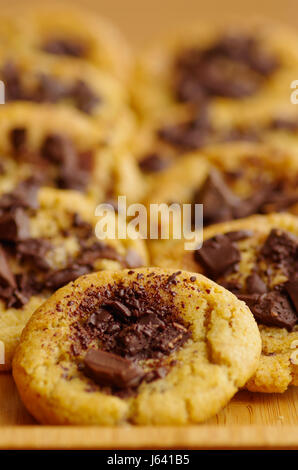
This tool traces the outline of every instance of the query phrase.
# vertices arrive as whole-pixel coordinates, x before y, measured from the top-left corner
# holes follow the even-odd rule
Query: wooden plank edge
[[[176,449],[284,449],[298,449],[298,426],[233,426],[229,427],[219,426],[203,426],[171,427],[120,427],[116,428],[106,427],[34,426],[2,426],[0,433],[0,449]]]

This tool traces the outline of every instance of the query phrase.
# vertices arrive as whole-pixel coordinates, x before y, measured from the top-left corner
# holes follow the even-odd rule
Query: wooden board
[[[79,448],[113,448],[117,449],[168,448],[224,449],[237,448],[298,448],[298,389],[292,389],[282,395],[268,395],[240,392],[221,413],[203,425],[186,427],[146,427],[106,428],[52,427],[38,426],[21,404],[10,374],[0,375],[0,449]],[[72,3],[83,4],[108,17],[117,24],[136,47],[145,43],[174,25],[196,18],[211,20],[217,15],[224,19],[234,14],[244,16],[259,15],[271,17],[298,26],[297,0],[251,0],[243,2],[236,0],[211,0],[207,2],[196,0],[129,0],[122,2],[117,0],[72,0]],[[25,0],[11,0],[11,3],[23,3]],[[0,0],[0,5],[5,5],[8,0]]]
[[[231,449],[260,449],[281,448],[298,449],[298,388],[292,388],[286,393],[282,395],[276,395],[255,394],[243,391],[238,393],[226,408],[206,423],[196,426],[174,427],[137,427],[129,426],[116,428],[104,427],[68,427],[44,426],[38,425],[26,411],[21,402],[11,376],[3,373],[0,377],[0,449],[123,449]]]

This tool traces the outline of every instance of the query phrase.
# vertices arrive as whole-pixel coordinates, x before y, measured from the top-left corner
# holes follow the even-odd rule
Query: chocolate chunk
[[[239,202],[239,204],[235,207],[234,212],[234,218],[242,218],[247,217],[250,215],[263,212],[263,207],[267,202],[270,195],[271,187],[265,186],[259,188],[249,197]]]
[[[294,120],[281,117],[279,119],[278,117],[273,119],[269,125],[269,129],[278,130],[285,130],[294,133],[298,131],[298,120]]]
[[[258,323],[269,326],[276,326],[281,328],[285,328],[291,331],[297,322],[297,316],[286,296],[277,291],[272,291],[268,293],[258,296],[259,295],[243,296],[239,296],[240,299],[245,301],[249,307]]]
[[[257,273],[252,273],[254,274],[249,275],[246,280],[246,290],[248,294],[263,294],[267,292],[267,287],[265,283],[262,279]]]
[[[45,139],[41,147],[41,155],[45,158],[54,163],[63,163],[69,154],[73,155],[75,152],[71,141],[67,137],[57,134],[49,134]],[[71,158],[76,158],[75,156]]]
[[[21,80],[21,76],[20,71],[16,65],[16,64],[11,61],[7,61],[3,66],[1,70],[1,77],[5,85],[5,98],[6,102],[23,99],[23,92]]]
[[[168,160],[155,153],[150,153],[152,154],[145,155],[142,160],[139,161],[139,166],[142,172],[147,173],[154,173],[162,171],[170,165],[170,160]]]
[[[132,314],[129,308],[127,308],[124,304],[119,301],[114,300],[112,301],[108,301],[102,306],[117,315],[120,315],[120,317],[125,319],[130,318]]]
[[[36,210],[39,206],[38,201],[38,197],[39,182],[32,177],[25,180],[18,184],[14,190],[9,193],[1,194],[0,201],[0,210],[9,211],[13,211],[18,208],[28,209],[27,208]]]
[[[189,121],[166,127],[163,128],[158,131],[158,135],[160,139],[184,151],[199,149],[206,144],[211,134],[211,125],[207,111],[207,108],[203,107],[201,111],[196,118]]]
[[[104,243],[100,241],[95,242],[91,245],[85,245],[84,240],[80,240],[81,247],[81,251],[77,257],[76,262],[77,264],[92,267],[97,260],[102,259],[108,259],[121,262],[123,261],[123,257],[117,252],[115,248]]]
[[[4,249],[0,246],[0,280],[1,284],[3,284],[13,288],[16,288],[16,283],[14,275],[9,265]],[[1,294],[0,292],[0,296],[1,298]]]
[[[12,194],[16,200],[18,199],[20,207],[27,208],[35,210],[39,208],[38,193],[40,186],[41,182],[38,178],[33,176],[22,181],[15,189]]]
[[[115,354],[119,357],[139,361],[146,360],[146,372],[134,387],[142,381],[148,382],[159,378],[167,374],[174,361],[166,362],[163,358],[182,346],[191,336],[188,325],[184,324],[178,309],[170,294],[166,301],[159,291],[163,290],[169,294],[172,292],[167,277],[160,278],[161,283],[156,285],[153,281],[151,288],[147,290],[143,285],[132,279],[130,286],[125,286],[121,283],[112,283],[102,289],[91,289],[78,307],[79,317],[86,320],[82,322],[75,322],[72,329],[75,349],[82,351],[97,342],[101,350],[110,353]],[[135,394],[135,389],[130,391]],[[116,394],[113,389],[111,393]]]
[[[178,324],[169,325],[161,331],[156,334],[151,342],[151,348],[163,354],[168,354],[174,351],[182,345],[189,338],[189,334],[186,328]]]
[[[89,324],[96,327],[101,333],[103,333],[107,330],[114,320],[113,316],[107,310],[103,308],[99,308],[97,312],[92,314],[89,318],[88,321]]]
[[[194,252],[195,260],[201,264],[206,270],[209,276],[215,279],[237,264],[240,260],[240,253],[237,247],[231,242],[227,236],[223,235],[216,235],[216,236],[205,241],[202,247]]]
[[[272,229],[263,246],[260,252],[261,258],[265,260],[269,263],[274,263],[284,268],[286,272],[290,271],[294,268],[294,264],[297,256],[297,251],[298,245],[297,238],[293,235],[285,231],[278,229]]]
[[[215,223],[232,219],[234,210],[239,204],[239,199],[231,192],[218,171],[213,169],[203,185],[194,195],[194,203],[203,204],[204,223],[209,225]]]
[[[152,336],[155,331],[159,329],[162,330],[165,328],[165,323],[155,315],[153,314],[149,314],[142,316],[139,320],[136,326],[137,331],[138,331],[142,333],[146,336]]]
[[[49,265],[45,258],[45,256],[51,247],[51,243],[45,239],[37,238],[30,238],[18,243],[16,248],[17,254],[21,259],[33,262],[38,269],[45,270],[49,269]]]
[[[26,152],[27,131],[25,128],[15,128],[10,131],[10,139],[13,150],[16,155],[21,155]]]
[[[0,216],[0,240],[7,241],[15,241],[25,239],[30,236],[29,219],[23,209],[18,208],[13,211],[4,214]]]
[[[295,308],[297,319],[298,321],[298,279],[294,279],[287,282],[286,282],[284,286]]]
[[[145,351],[148,346],[145,336],[140,332],[134,329],[134,326],[123,329],[117,337],[117,349],[122,356],[126,357],[137,358],[138,354]]]
[[[75,39],[61,38],[51,38],[46,41],[42,46],[42,50],[48,53],[58,55],[65,55],[75,57],[83,57],[87,54],[87,49],[85,45],[80,41]]]
[[[83,158],[81,158],[74,147],[72,142],[66,137],[58,134],[54,134],[47,136],[41,148],[41,154],[43,157],[56,164],[60,167],[58,182],[59,186],[64,189],[70,189],[83,190],[88,182],[89,176],[89,171],[85,169],[81,163],[85,163]]]
[[[259,208],[260,213],[265,213],[277,212],[281,211],[286,210],[292,205],[296,204],[298,201],[297,183],[295,177],[292,181],[290,178],[286,180],[282,178],[274,181],[274,183],[267,185],[267,192],[262,203]]]
[[[81,111],[88,114],[92,114],[95,107],[100,103],[100,99],[83,80],[77,80],[71,89],[69,93],[70,97],[74,100],[77,108]]]
[[[242,290],[242,284],[236,279],[226,280],[222,279],[224,280],[219,280],[218,282],[221,286],[230,291],[236,295],[239,296]]]
[[[95,382],[102,386],[109,386],[122,389],[125,388],[136,387],[140,382],[144,376],[144,372],[140,367],[135,365],[129,360],[123,358],[117,355],[99,350],[91,349],[87,353],[84,359],[85,370],[87,375],[91,377]]]
[[[90,269],[84,266],[80,266],[74,265],[76,266],[71,266],[64,269],[58,270],[50,273],[45,280],[45,286],[50,289],[55,290],[69,283],[70,282],[74,281],[79,277],[86,274],[90,273]]]

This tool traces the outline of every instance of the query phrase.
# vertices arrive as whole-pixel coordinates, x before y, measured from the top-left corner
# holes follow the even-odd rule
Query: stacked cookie
[[[0,108],[0,148],[3,154],[0,181],[0,306],[0,339],[6,344],[8,369],[13,356],[13,374],[23,402],[39,422],[55,424],[181,424],[202,422],[218,412],[242,386],[254,391],[282,392],[291,384],[298,384],[297,365],[291,362],[292,348],[298,337],[297,269],[298,251],[298,165],[297,144],[298,114],[290,101],[290,85],[298,72],[297,36],[287,29],[260,22],[221,26],[195,25],[144,51],[134,64],[124,40],[105,22],[85,12],[56,8],[28,11],[14,19],[10,12],[1,33],[5,47],[0,52],[0,76],[6,85],[6,104]],[[95,235],[95,205],[124,195],[132,204],[141,202],[149,209],[152,204],[204,204],[204,246],[185,252],[185,240],[143,240],[139,237],[99,241]],[[189,224],[196,229],[191,210]],[[26,322],[19,346],[15,349]]]

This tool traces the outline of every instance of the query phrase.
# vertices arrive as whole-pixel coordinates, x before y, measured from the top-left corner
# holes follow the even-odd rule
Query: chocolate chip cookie
[[[289,211],[297,214],[298,204],[297,180],[298,176],[298,158],[291,148],[281,149],[271,145],[253,143],[235,142],[234,143],[220,144],[207,149],[202,153],[190,153],[162,174],[156,175],[150,186],[146,202],[148,206],[153,203],[203,204],[204,218],[204,226],[233,219],[243,218],[257,213],[264,214],[274,212]]]
[[[213,20],[212,24],[197,23],[175,31],[167,38],[156,43],[143,52],[136,67],[134,88],[136,104],[143,116],[153,115],[161,109],[165,109],[180,103],[196,107],[205,102],[217,107],[223,117],[230,115],[236,116],[246,108],[253,108],[274,99],[289,101],[289,87],[297,72],[298,57],[297,52],[297,36],[294,31],[280,25],[269,22],[239,19],[231,23],[222,24],[222,20]]]
[[[45,104],[41,107],[29,102],[15,102],[6,106],[0,106],[0,150],[2,155],[3,171],[0,177],[6,183],[14,180],[23,174],[40,178],[43,185],[53,186],[59,189],[74,189],[89,195],[95,202],[102,202],[118,194],[127,195],[119,190],[126,187],[129,193],[127,199],[134,198],[135,191],[140,183],[136,181],[139,177],[138,169],[133,170],[134,162],[129,155],[119,165],[119,161],[124,149],[119,143],[123,136],[128,133],[129,119],[117,134],[117,126],[113,128],[114,132],[110,139],[93,123],[79,111],[49,104]],[[124,172],[130,173],[127,181],[127,174],[123,183]]]
[[[231,293],[202,276],[184,272],[154,268],[143,268],[113,272],[101,272],[82,277],[58,291],[34,314],[23,333],[21,342],[14,359],[13,373],[21,397],[30,412],[42,423],[61,424],[92,424],[111,425],[128,423],[141,424],[181,424],[203,421],[219,411],[254,372],[258,362],[261,344],[257,326],[248,308]]]
[[[246,219],[223,223],[211,226],[204,230],[204,242],[202,248],[195,251],[184,251],[184,241],[170,241],[151,245],[153,264],[169,268],[179,268],[202,273],[228,289],[248,305],[258,323],[262,339],[262,355],[256,374],[246,383],[246,388],[252,391],[274,393],[284,392],[290,385],[298,385],[298,366],[294,356],[298,338],[298,301],[297,297],[298,247],[298,218],[289,214],[271,214],[250,217]]]
[[[0,28],[0,36],[11,45],[11,50],[27,54],[33,53],[42,58],[47,57],[63,62],[67,59],[80,63],[88,62],[122,80],[127,80],[131,67],[131,54],[130,49],[124,37],[112,24],[85,8],[63,5],[59,3],[52,2],[44,7],[40,5],[27,5],[23,7],[20,4],[9,9],[6,13],[12,28]],[[14,40],[12,39],[15,29],[16,33]]]
[[[33,312],[42,302],[60,287],[82,275],[97,270],[139,266],[147,263],[146,249],[142,240],[100,240],[96,238],[94,231],[98,218],[94,216],[95,205],[81,194],[74,191],[61,191],[50,188],[40,188],[32,178],[22,182],[10,192],[0,195],[0,339],[5,345],[5,364],[0,366],[2,371],[10,368],[13,354],[23,328]]]
[[[11,103],[17,101],[34,103],[38,106],[48,103],[61,107],[66,107],[80,111],[84,116],[88,117],[98,125],[100,132],[108,137],[110,133],[110,127],[114,126],[114,134],[117,130],[118,122],[124,120],[122,114],[126,116],[126,120],[133,120],[128,111],[127,106],[128,99],[126,90],[122,83],[110,75],[85,62],[79,63],[66,59],[62,61],[57,61],[39,57],[33,54],[18,54],[9,50],[4,52],[0,52],[0,79],[5,83],[5,108]]]

